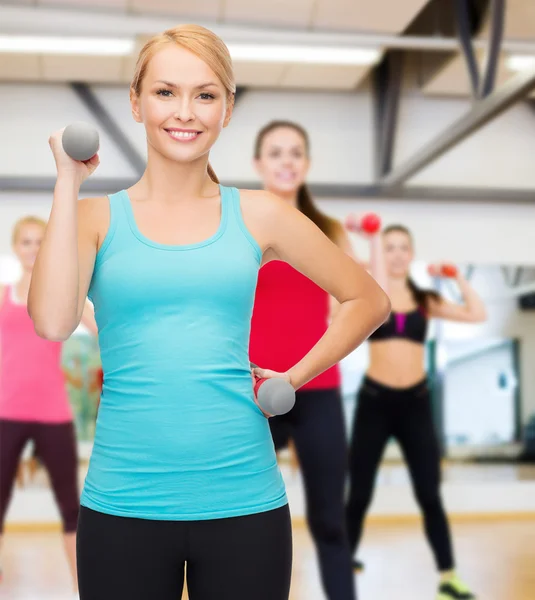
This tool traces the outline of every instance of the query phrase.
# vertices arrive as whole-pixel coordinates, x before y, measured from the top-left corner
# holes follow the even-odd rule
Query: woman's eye
[[[161,89],[156,92],[158,96],[159,95],[160,95],[164,97],[169,97],[170,94],[171,96],[171,91],[166,89]]]
[[[201,93],[199,97],[203,100],[210,100],[215,98],[214,95],[213,95],[209,93]]]

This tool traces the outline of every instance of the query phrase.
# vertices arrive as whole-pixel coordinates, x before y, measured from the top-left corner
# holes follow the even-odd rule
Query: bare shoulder
[[[102,243],[108,230],[110,222],[110,211],[109,200],[107,196],[91,197],[80,199],[78,203],[78,220],[80,232],[95,240],[99,248]]]
[[[0,306],[2,302],[3,301],[6,287],[4,285],[0,284]]]
[[[263,252],[269,248],[273,237],[273,229],[277,223],[284,219],[287,211],[291,211],[298,212],[277,196],[269,192],[261,190],[240,190],[240,204],[244,223],[259,245]]]
[[[264,217],[275,216],[287,207],[287,204],[277,196],[269,192],[262,190],[240,190],[240,201],[243,213],[254,217]]]
[[[102,196],[100,197],[89,197],[80,199],[78,203],[78,208],[79,214],[84,216],[86,218],[97,218],[101,216],[109,215],[109,201],[107,196]]]
[[[340,246],[345,245],[349,240],[349,238],[346,230],[342,223],[336,218],[330,217],[332,225],[333,236],[335,243]]]

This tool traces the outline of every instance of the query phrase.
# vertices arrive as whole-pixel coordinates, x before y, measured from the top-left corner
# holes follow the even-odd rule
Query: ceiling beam
[[[400,51],[393,51],[385,54],[382,61],[375,69],[373,73],[373,94],[375,113],[374,118],[375,173],[376,179],[380,179],[391,171],[393,163],[398,117],[403,75],[404,54]]]
[[[479,97],[485,97],[493,92],[500,58],[505,22],[506,0],[491,0],[490,13],[491,17],[490,20],[489,45],[486,58],[483,76],[480,83],[480,87],[478,91]]]
[[[465,0],[455,0],[454,6],[458,36],[470,79],[472,94],[475,97],[479,94],[480,80],[479,68],[473,46],[472,39],[474,28],[473,7]]]
[[[325,199],[346,199],[350,200],[371,199],[400,200],[468,202],[534,204],[535,196],[532,190],[489,188],[471,188],[428,186],[411,186],[400,188],[386,188],[381,185],[317,183],[310,183],[309,187],[315,197]],[[0,192],[29,193],[33,192],[51,194],[57,180],[53,177],[12,177],[0,176]],[[108,194],[132,186],[137,178],[104,178],[94,177],[85,181],[82,187],[82,194]],[[222,184],[244,189],[260,189],[260,183],[253,181],[226,181]]]
[[[380,183],[386,186],[400,186],[447,151],[489,122],[525,96],[535,87],[535,69],[521,73],[510,79],[499,89],[485,98],[474,103],[472,107],[468,112],[422,148],[413,156],[401,164],[390,173],[381,179]]]

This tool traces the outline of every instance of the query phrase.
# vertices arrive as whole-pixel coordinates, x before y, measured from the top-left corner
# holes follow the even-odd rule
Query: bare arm
[[[370,270],[371,274],[377,282],[387,294],[389,293],[388,284],[388,277],[385,259],[384,258],[384,249],[383,240],[380,233],[370,237]]]
[[[459,273],[456,279],[464,300],[464,304],[458,304],[452,303],[444,299],[437,300],[430,298],[428,304],[428,310],[431,317],[460,322],[475,323],[482,322],[487,319],[486,309],[482,300],[465,278]]]
[[[98,329],[95,317],[93,305],[88,301],[86,301],[83,310],[81,318],[81,322],[89,331],[93,336],[98,336]]]
[[[387,294],[388,292],[388,278],[383,253],[383,244],[380,234],[366,235],[370,243],[370,263],[364,263],[357,258],[348,235],[344,227],[340,226],[335,242],[343,251],[365,269],[369,271],[372,276]],[[339,305],[331,295],[330,300],[330,318],[332,321]]]
[[[336,244],[358,263],[367,269],[375,280],[382,288],[386,293],[388,285],[388,277],[383,252],[383,244],[380,233],[372,234],[361,233],[370,242],[370,259],[369,263],[364,263],[357,258],[354,252],[348,235],[345,229],[341,226],[336,239]]]
[[[291,383],[297,389],[341,360],[365,340],[387,317],[390,311],[390,302],[387,296],[369,274],[342,250],[332,242],[307,218],[299,212],[274,196],[263,193],[265,205],[261,226],[267,237],[266,250],[270,256],[287,262],[335,298],[340,307],[324,335],[305,357],[288,371]]]
[[[78,202],[78,195],[81,183],[98,165],[98,156],[85,163],[72,160],[66,155],[61,146],[61,132],[57,132],[49,140],[58,167],[58,176],[54,192],[51,214],[43,240],[33,270],[28,300],[28,311],[33,321],[35,330],[40,336],[50,340],[63,341],[69,337],[79,324],[84,307],[95,260],[98,238],[91,216],[92,205],[90,201]]]

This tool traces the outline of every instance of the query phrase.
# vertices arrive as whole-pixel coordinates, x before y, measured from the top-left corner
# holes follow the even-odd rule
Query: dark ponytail
[[[330,217],[318,209],[314,201],[307,185],[303,183],[298,191],[297,204],[297,208],[306,216],[328,237],[333,241],[337,240],[341,226],[337,220]],[[277,120],[269,123],[262,128],[258,133],[255,141],[254,154],[255,159],[259,159],[261,155],[262,144],[266,135],[279,128],[287,128],[292,129],[302,136],[305,143],[306,152],[308,157],[310,150],[310,143],[308,134],[304,128],[298,124],[291,121]]]
[[[439,294],[432,290],[425,290],[419,287],[409,275],[407,278],[407,285],[417,306],[425,311],[428,311],[428,302],[430,298],[436,301],[440,302],[441,298]],[[396,224],[389,226],[383,230],[383,235],[393,232],[399,232],[408,236],[412,246],[413,242],[412,234],[405,226]]]
[[[298,190],[297,207],[300,211],[319,227],[322,232],[333,241],[336,241],[340,227],[339,223],[334,219],[328,216],[317,208],[307,185],[303,184]]]

